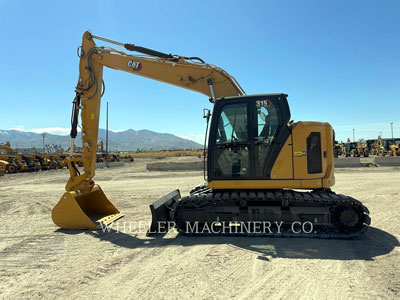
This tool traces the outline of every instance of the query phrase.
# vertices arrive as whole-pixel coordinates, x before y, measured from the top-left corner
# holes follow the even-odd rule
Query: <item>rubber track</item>
[[[342,205],[342,204],[355,206],[357,210],[363,212],[363,224],[357,231],[345,232],[337,232],[305,233],[295,233],[289,232],[258,234],[216,233],[188,233],[183,229],[178,227],[178,231],[186,235],[197,236],[213,236],[217,235],[230,236],[244,235],[249,236],[276,237],[316,238],[327,239],[350,239],[358,237],[366,232],[371,221],[369,215],[369,210],[358,200],[348,196],[331,192],[301,192],[290,190],[260,190],[247,190],[227,192],[214,192],[211,190],[200,190],[182,198],[172,207],[171,216],[173,219],[176,210],[183,208],[187,205],[193,209],[193,205],[200,206],[217,203],[223,205],[223,202],[239,201],[242,199],[248,201],[289,201],[285,204],[297,203],[322,204],[326,206],[335,205]]]

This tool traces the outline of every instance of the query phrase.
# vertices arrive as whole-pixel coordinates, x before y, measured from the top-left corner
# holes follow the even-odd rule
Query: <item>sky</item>
[[[400,1],[392,0],[361,1],[329,0],[323,1],[287,0],[207,1],[30,1],[0,0],[0,102],[1,106],[0,129],[18,129],[28,131],[68,134],[74,89],[77,84],[79,59],[76,52],[84,32],[89,29],[94,34],[125,43],[131,43],[163,52],[187,56],[197,56],[209,63],[219,66],[235,77],[247,94],[282,92],[287,94],[293,121],[322,121],[332,123],[338,141],[352,138],[354,128],[355,138],[376,138],[381,131],[383,137],[391,137],[391,121],[395,137],[400,135]],[[213,108],[207,98],[200,94],[126,73],[104,68],[106,92],[102,100],[100,127],[105,128],[105,102],[109,102],[109,126],[110,130],[145,129],[178,135],[203,143],[206,122],[202,117],[203,108]],[[98,40],[97,45],[111,46]]]

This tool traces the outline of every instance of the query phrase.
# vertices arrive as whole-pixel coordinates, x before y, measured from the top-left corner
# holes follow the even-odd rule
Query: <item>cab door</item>
[[[252,141],[253,144],[251,148],[253,149],[252,155],[254,163],[254,179],[271,179],[271,171],[277,158],[288,138],[290,134],[290,131],[287,125],[290,118],[290,114],[286,99],[286,95],[266,95],[257,97],[251,102],[252,109],[250,110],[254,113],[253,122],[254,137]]]
[[[209,146],[211,150],[209,153],[209,177],[216,179],[242,179],[251,177],[250,146],[249,126],[248,101],[230,101],[225,103],[219,102],[213,113],[214,117],[211,129],[210,141]]]

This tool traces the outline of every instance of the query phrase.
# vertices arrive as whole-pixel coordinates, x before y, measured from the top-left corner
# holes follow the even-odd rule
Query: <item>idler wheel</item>
[[[345,229],[350,230],[358,228],[362,223],[358,210],[355,207],[351,206],[346,206],[342,205],[334,208],[332,213],[333,221],[334,224],[341,229]]]

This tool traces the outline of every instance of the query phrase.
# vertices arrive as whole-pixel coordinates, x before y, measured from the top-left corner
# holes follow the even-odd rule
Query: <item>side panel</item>
[[[271,171],[271,179],[293,179],[293,158],[292,139],[292,135],[290,135],[287,139],[279,154],[279,155],[275,162]]]
[[[292,126],[293,139],[294,171],[294,179],[309,179],[324,178],[328,169],[328,139],[333,136],[331,134],[329,138],[326,131],[332,128],[328,123],[314,122],[298,122]],[[330,149],[329,154],[333,155],[332,149]]]

